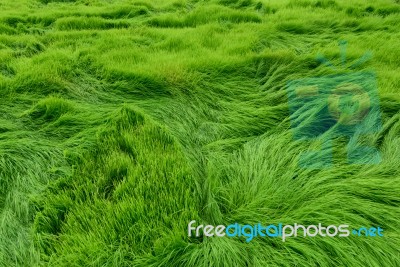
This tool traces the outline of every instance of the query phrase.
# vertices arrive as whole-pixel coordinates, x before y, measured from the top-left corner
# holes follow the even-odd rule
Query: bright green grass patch
[[[89,265],[94,261],[111,257],[115,265],[122,266],[130,266],[135,259],[150,247],[162,248],[171,239],[177,238],[176,231],[185,226],[187,220],[198,217],[199,204],[196,200],[196,183],[176,141],[161,128],[130,108],[124,107],[113,114],[97,134],[98,140],[92,155],[87,154],[73,175],[62,179],[48,190],[53,201],[48,202],[48,192],[38,199],[40,211],[35,220],[35,229],[38,234],[37,238],[44,255],[52,255],[48,259],[50,264],[68,266]],[[89,246],[93,256],[86,257]],[[87,258],[83,263],[81,256]],[[95,219],[100,215],[102,220]],[[186,239],[183,233],[180,237]],[[63,243],[58,242],[62,239]]]
[[[333,266],[398,266],[400,166],[399,32],[399,1],[381,0],[370,4],[360,0],[260,1],[239,0],[183,1],[86,0],[72,1],[7,0],[0,3],[0,192],[0,266]],[[300,154],[309,148],[318,149],[318,143],[293,141],[285,87],[290,80],[364,70],[376,71],[383,128],[367,138],[381,151],[382,161],[379,165],[350,165],[346,163],[345,137],[333,140],[335,154],[332,168],[311,170],[299,168]],[[381,225],[385,235],[382,239],[344,238],[293,238],[284,243],[277,240],[257,238],[247,244],[243,238],[188,238],[187,223],[192,220],[207,224],[254,223],[349,223],[353,227]],[[348,41],[347,64],[355,63],[367,50],[373,53],[373,58],[351,70],[342,66],[338,42],[341,38]],[[334,70],[316,60],[316,55],[323,55],[339,69]]]
[[[58,19],[55,25],[57,29],[62,30],[72,30],[95,29],[100,29],[121,28],[125,28],[129,27],[130,24],[126,22],[122,21],[109,21],[105,19],[97,18],[85,18],[79,17],[73,18],[75,17],[70,17],[68,18]]]
[[[219,22],[234,23],[243,23],[248,22],[259,23],[262,21],[260,16],[259,16],[253,12],[237,11],[230,9],[217,6],[210,5],[210,6],[199,8],[185,16],[181,18],[175,14],[166,15],[152,19],[148,22],[151,26],[162,27],[176,27],[180,28],[185,27],[194,27],[200,25],[217,21]]]

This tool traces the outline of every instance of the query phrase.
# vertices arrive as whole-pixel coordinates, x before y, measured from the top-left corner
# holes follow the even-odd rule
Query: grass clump
[[[68,266],[82,264],[82,257],[70,257],[71,253],[84,256],[87,252],[87,248],[96,243],[101,246],[93,250],[93,254],[84,261],[85,266],[101,258],[106,258],[111,254],[117,266],[130,266],[134,260],[144,254],[144,250],[151,244],[160,248],[174,236],[173,230],[184,226],[187,220],[192,217],[198,217],[195,182],[186,161],[175,140],[159,126],[130,107],[123,107],[112,114],[106,124],[97,133],[96,149],[81,161],[75,175],[62,179],[36,200],[41,211],[35,221],[35,229],[38,234],[38,241],[44,257],[49,259],[49,264]],[[48,202],[46,194],[54,195],[53,202]],[[92,216],[102,214],[103,220],[99,221]],[[125,245],[120,248],[114,246],[122,241]],[[64,240],[64,244],[57,241],[60,237]],[[92,161],[95,154],[96,160]]]
[[[214,22],[227,23],[260,23],[261,19],[258,15],[251,12],[245,11],[237,11],[232,9],[226,8],[210,5],[210,6],[199,8],[192,12],[180,18],[175,15],[171,14],[166,15],[149,20],[149,25],[159,27],[170,27],[174,28],[190,27],[194,27],[205,24]]]
[[[60,30],[80,30],[99,29],[103,29],[122,28],[126,28],[130,26],[129,22],[121,21],[109,21],[105,19],[97,18],[92,18],[72,17],[68,17],[66,18],[58,19],[55,24],[55,27]]]

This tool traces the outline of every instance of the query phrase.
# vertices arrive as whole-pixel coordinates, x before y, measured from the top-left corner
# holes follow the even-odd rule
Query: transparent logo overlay
[[[333,147],[345,144],[347,164],[377,164],[382,160],[378,150],[373,144],[373,134],[378,132],[382,127],[380,115],[378,90],[374,72],[368,71],[352,71],[344,74],[333,75],[293,80],[287,84],[287,91],[291,124],[294,139],[310,142],[310,150],[302,152],[299,164],[303,167],[312,167],[317,168],[330,167],[333,163]],[[335,145],[332,140],[343,140]]]

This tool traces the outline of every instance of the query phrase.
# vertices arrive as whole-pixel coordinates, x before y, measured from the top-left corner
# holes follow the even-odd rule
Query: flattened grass
[[[368,4],[362,1],[247,1],[154,1],[150,4],[142,1],[47,1],[2,1],[0,8],[0,89],[3,94],[0,103],[0,266],[356,266],[398,266],[400,182],[400,100],[398,96],[399,80],[399,5],[393,1],[383,0]],[[353,70],[375,70],[378,81],[383,127],[370,138],[381,151],[382,164],[361,166],[345,164],[345,140],[335,139],[335,165],[329,169],[301,169],[298,164],[301,153],[318,145],[292,139],[285,86],[289,80],[338,73],[314,59],[320,53],[337,66],[341,65],[338,39],[348,40],[347,62],[354,63],[370,49],[375,57]],[[252,223],[349,224],[353,227],[379,226],[384,229],[384,238],[293,238],[284,243],[279,240],[257,238],[248,243],[242,238],[188,238],[187,223],[192,220],[209,224]]]

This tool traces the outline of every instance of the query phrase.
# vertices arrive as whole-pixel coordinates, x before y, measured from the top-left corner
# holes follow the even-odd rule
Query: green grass
[[[353,266],[400,266],[399,234],[400,222],[400,66],[400,1],[383,0],[368,2],[357,0],[295,1],[279,0],[186,0],[177,1],[95,0],[5,0],[0,3],[0,205],[0,266]],[[326,169],[302,169],[298,164],[302,152],[316,145],[293,140],[285,87],[289,80],[328,75],[336,72],[315,60],[318,54],[322,54],[337,66],[341,65],[338,40],[348,40],[347,60],[353,63],[367,51],[373,51],[373,58],[353,71],[375,70],[377,79],[383,128],[370,138],[381,152],[382,162],[377,165],[351,165],[343,162],[346,156],[344,140],[335,140],[335,165]],[[338,224],[347,223],[353,227],[379,226],[384,229],[384,238],[292,238],[285,242],[277,239],[256,238],[247,244],[243,238],[191,238],[187,236],[187,223],[192,220],[213,225],[235,223]]]

